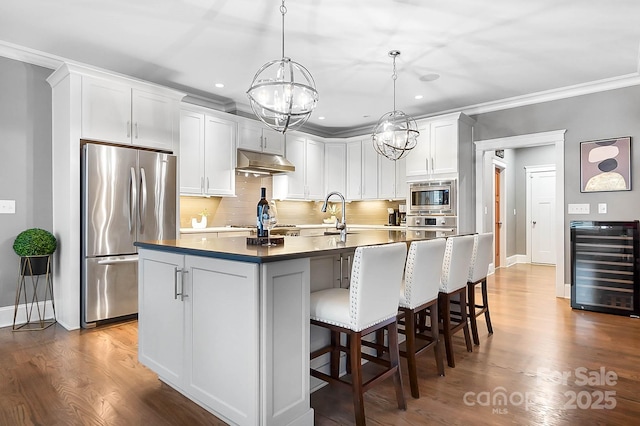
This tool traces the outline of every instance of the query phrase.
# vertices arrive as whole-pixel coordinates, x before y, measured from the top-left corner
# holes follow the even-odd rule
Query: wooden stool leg
[[[375,332],[375,340],[376,344],[381,346],[382,348],[384,345],[384,329],[382,328]],[[376,355],[377,357],[381,357],[384,353],[384,349],[380,348],[382,349],[376,349]]]
[[[485,311],[484,313],[489,335],[493,335],[493,330],[490,317],[488,302],[487,286],[487,282],[486,278],[482,281],[481,286],[481,290],[482,294],[483,304]]]
[[[452,343],[452,337],[450,329],[451,327],[450,296],[445,293],[439,293],[439,310],[442,321],[442,327],[443,337],[445,344],[445,349],[448,366],[454,368],[455,366]]]
[[[406,309],[405,314],[405,324],[406,346],[406,355],[410,382],[411,394],[413,398],[419,398],[419,390],[417,374],[416,357],[416,326],[415,321],[416,315],[413,310]],[[389,338],[389,344],[391,349],[391,338]]]
[[[340,343],[340,332],[336,331],[331,331],[331,348],[332,346],[330,357],[330,373],[332,377],[337,378],[339,377],[340,359],[340,351],[339,347]]]
[[[397,322],[392,322],[388,327],[389,354],[390,358],[390,364],[392,368],[395,368],[395,372],[393,375],[393,379],[395,387],[396,396],[398,407],[399,409],[406,410],[406,402],[404,396],[402,382],[402,377],[400,372],[399,359],[398,334],[397,329]]]
[[[466,306],[466,291],[462,291],[460,293],[461,319],[463,322],[463,329],[466,346],[468,352],[472,352],[472,345],[469,328],[469,323],[467,315],[467,309],[463,308]]]
[[[480,345],[477,324],[476,314],[475,289],[475,284],[471,283],[467,283],[468,291],[468,304],[467,302],[469,319],[473,338],[473,343],[476,345]]]
[[[434,346],[434,352],[437,368],[438,373],[441,377],[445,375],[444,370],[444,366],[442,349],[442,345],[440,340],[439,331],[438,303],[434,303],[430,308],[431,335],[433,340],[436,342]]]
[[[351,369],[351,352],[349,349],[351,345],[351,334],[346,334],[346,346],[348,349],[346,352],[346,372],[347,374],[351,374],[352,370]]]
[[[364,401],[361,364],[361,335],[357,332],[352,332],[350,335],[350,350],[352,389],[354,408],[354,413],[357,426],[365,426]]]

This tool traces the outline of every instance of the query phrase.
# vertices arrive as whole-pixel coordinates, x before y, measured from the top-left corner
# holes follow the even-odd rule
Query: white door
[[[531,189],[530,193],[531,217],[531,223],[529,224],[531,228],[531,263],[555,264],[556,255],[555,250],[555,223],[554,219],[555,209],[555,171],[531,172]]]

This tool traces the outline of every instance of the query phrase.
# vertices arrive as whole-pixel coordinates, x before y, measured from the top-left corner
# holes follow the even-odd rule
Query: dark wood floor
[[[640,415],[640,319],[570,310],[568,301],[554,297],[554,267],[518,265],[500,271],[488,279],[494,335],[488,338],[484,321],[479,322],[481,343],[471,354],[465,351],[462,336],[455,337],[456,369],[446,368],[446,377],[438,377],[431,353],[420,358],[421,399],[411,400],[406,372],[403,376],[408,405],[407,411],[397,411],[391,381],[371,390],[365,396],[366,421],[372,425],[483,424],[538,425],[573,425],[578,424],[627,425],[636,424]],[[137,329],[135,321],[96,329],[68,332],[58,326],[43,331],[14,333],[8,328],[0,329],[0,425],[215,425],[224,423],[157,380],[157,376],[137,362]],[[354,424],[349,390],[327,386],[311,395],[317,425]],[[618,376],[615,384],[581,384],[581,368],[594,378],[603,369]],[[507,396],[506,404],[499,405],[500,394]],[[564,383],[559,376],[563,373],[568,376]],[[613,409],[596,408],[614,405]]]

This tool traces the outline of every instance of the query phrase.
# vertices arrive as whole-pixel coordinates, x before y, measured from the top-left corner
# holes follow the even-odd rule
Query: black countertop
[[[365,230],[348,233],[346,242],[340,242],[340,235],[303,237],[299,236],[284,237],[284,244],[272,247],[249,245],[245,237],[163,240],[135,242],[135,245],[141,248],[182,254],[256,263],[263,263],[302,258],[336,254],[344,252],[352,252],[356,247],[401,242],[409,243],[413,241],[437,238],[452,234],[439,231],[409,230]]]

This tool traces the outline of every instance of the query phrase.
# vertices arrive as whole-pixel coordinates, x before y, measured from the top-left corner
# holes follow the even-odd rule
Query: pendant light
[[[282,59],[271,61],[263,65],[257,72],[247,93],[252,109],[258,118],[268,126],[281,133],[301,127],[309,118],[318,101],[318,95],[313,77],[305,67],[285,56],[284,47],[284,19],[287,11],[284,0],[282,0],[280,11],[282,15]]]
[[[396,66],[396,58],[402,53],[397,50],[392,50],[388,54],[393,60],[393,111],[385,114],[380,118],[372,134],[373,145],[377,153],[386,157],[391,160],[398,160],[406,156],[416,145],[419,134],[415,120],[401,111],[396,110],[396,81],[397,77]]]

